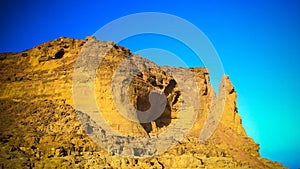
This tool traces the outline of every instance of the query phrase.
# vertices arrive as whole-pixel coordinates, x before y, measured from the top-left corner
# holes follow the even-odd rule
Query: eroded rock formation
[[[127,49],[111,42],[102,42],[90,37],[85,40],[81,40],[62,37],[18,53],[6,53],[0,54],[0,140],[0,167],[5,168],[285,168],[279,163],[260,157],[259,146],[252,138],[248,137],[242,125],[241,118],[238,113],[236,98],[237,94],[235,89],[231,83],[228,76],[224,76],[219,90],[224,89],[217,97],[210,84],[209,71],[205,68],[194,68],[188,69],[193,75],[186,74],[186,69],[181,68],[161,67],[137,55],[133,54]],[[99,46],[95,51],[101,52],[109,48],[96,72],[95,85],[96,101],[104,118],[111,127],[119,133],[132,138],[142,137],[147,138],[154,138],[170,128],[178,119],[184,100],[183,93],[189,92],[179,85],[184,81],[186,85],[194,85],[199,97],[195,108],[197,115],[195,122],[187,136],[176,145],[166,152],[149,158],[133,158],[117,156],[115,151],[108,152],[97,145],[87,134],[94,132],[93,124],[86,125],[80,123],[79,116],[86,119],[90,118],[75,108],[72,90],[74,67],[82,49],[87,42]],[[161,94],[166,96],[165,108],[160,116],[151,122],[142,123],[130,121],[120,114],[114,100],[116,96],[122,100],[124,96],[124,91],[128,91],[130,105],[124,105],[124,109],[131,106],[140,111],[148,113],[146,117],[150,119],[155,111],[146,112],[151,106],[149,99],[152,91],[159,91],[155,97],[159,99]],[[216,105],[224,99],[224,108],[221,113],[220,121],[210,137],[199,143],[199,136],[204,127],[210,127],[215,117],[211,115],[211,107]],[[116,71],[122,72],[129,68],[121,65],[126,58],[129,63],[134,62],[149,68],[134,74],[131,79],[126,76],[116,76]],[[128,88],[121,88],[114,86],[116,81],[128,84]],[[103,129],[103,134],[106,139],[115,139],[108,137]],[[170,71],[180,74],[175,78]],[[90,66],[95,66],[96,62],[91,62]],[[81,100],[82,105],[89,100]],[[207,119],[212,119],[206,126]],[[193,84],[192,78],[195,78],[195,84]]]

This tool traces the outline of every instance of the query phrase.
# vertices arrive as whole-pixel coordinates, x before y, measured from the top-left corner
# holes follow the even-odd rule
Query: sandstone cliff
[[[228,76],[224,76],[220,85],[220,92],[218,98],[210,85],[209,72],[206,68],[191,68],[192,75],[187,74],[183,68],[161,67],[137,55],[133,54],[127,49],[111,42],[102,42],[90,37],[85,40],[81,40],[62,37],[18,53],[6,53],[0,54],[0,106],[0,162],[2,168],[138,168],[285,168],[279,163],[260,157],[259,146],[246,133],[242,125],[241,118],[238,113],[236,98],[237,94]],[[88,118],[76,109],[72,91],[74,68],[77,59],[84,45],[98,45],[94,52],[100,52],[110,48],[96,73],[95,84],[96,101],[104,118],[111,127],[119,133],[133,138],[137,137],[154,138],[167,130],[180,118],[181,103],[188,101],[183,99],[184,87],[179,85],[180,81],[184,81],[186,86],[195,85],[199,96],[197,103],[197,116],[194,124],[186,137],[165,153],[147,158],[133,158],[117,156],[114,151],[108,152],[99,147],[88,135],[87,125],[81,124],[79,117]],[[160,116],[153,121],[143,123],[130,121],[120,114],[113,97],[117,93],[118,99],[124,99],[124,90],[128,91],[130,104],[121,106],[126,109],[131,105],[139,111],[145,111],[151,107],[149,96],[152,91],[158,90],[166,96],[166,107]],[[121,73],[128,68],[120,65],[124,58],[142,65],[151,66],[151,68],[137,73],[131,80]],[[214,122],[210,107],[217,105],[221,100],[224,107],[220,113],[220,122],[212,133],[201,133],[206,127],[210,127]],[[114,80],[127,84],[129,88],[123,88],[115,85]],[[120,70],[121,75],[114,78],[116,70]],[[171,70],[182,76],[173,77]],[[196,83],[190,82],[191,76],[195,77]],[[198,138],[201,134],[204,139],[201,143]],[[89,100],[82,100],[79,104],[84,104]],[[207,119],[212,119],[206,123]]]

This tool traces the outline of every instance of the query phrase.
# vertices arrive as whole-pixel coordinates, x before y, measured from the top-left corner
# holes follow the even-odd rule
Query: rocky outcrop
[[[166,67],[160,67],[149,61],[112,42],[103,42],[90,37],[85,40],[80,40],[62,37],[19,53],[6,53],[0,54],[0,114],[0,164],[2,168],[285,168],[279,163],[260,157],[258,144],[248,137],[242,125],[241,118],[238,113],[236,98],[237,94],[228,76],[224,76],[220,85],[220,90],[217,97],[210,84],[209,71],[205,68],[193,68],[189,69]],[[117,132],[132,138],[155,138],[169,129],[181,118],[181,111],[186,109],[184,102],[195,103],[194,109],[197,113],[196,119],[187,136],[173,147],[164,153],[147,158],[133,158],[118,156],[116,151],[121,149],[112,149],[108,152],[97,145],[87,134],[96,132],[94,122],[82,124],[82,118],[88,122],[90,117],[76,108],[75,104],[86,104],[90,100],[82,100],[78,103],[73,98],[73,78],[77,59],[85,45],[96,45],[95,54],[106,51],[95,74],[95,93],[97,105],[107,123]],[[133,108],[145,114],[135,116],[139,121],[131,121],[118,112],[121,108],[130,110]],[[157,109],[151,109],[151,103],[155,101],[161,103],[165,108],[161,114],[156,115]],[[117,142],[119,138],[110,137],[103,129],[98,128],[105,141]],[[204,129],[212,127],[218,118],[220,122],[211,133],[203,133]],[[132,77],[123,73],[135,66],[142,71],[133,71]],[[88,64],[83,63],[93,68],[98,62],[91,57]],[[128,103],[120,106],[116,100],[126,100],[128,95]],[[79,86],[88,79],[83,78],[78,80]],[[198,98],[194,97],[192,90],[197,89]],[[181,131],[176,131],[172,134],[175,138]],[[86,67],[84,71],[89,75],[90,68]],[[204,139],[199,143],[199,136]],[[151,154],[155,152],[138,152]],[[221,110],[218,105],[224,105]],[[184,95],[192,95],[188,98]],[[120,146],[127,143],[119,143]]]

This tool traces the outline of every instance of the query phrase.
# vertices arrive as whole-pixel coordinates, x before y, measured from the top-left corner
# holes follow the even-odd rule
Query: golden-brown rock
[[[88,41],[99,44],[99,50],[110,48],[97,71],[95,90],[98,106],[102,111],[102,115],[113,128],[120,133],[134,137],[155,137],[166,130],[176,122],[183,100],[182,91],[178,84],[179,80],[186,80],[186,85],[191,84],[188,76],[181,76],[181,79],[175,79],[167,70],[183,72],[183,68],[160,67],[151,62],[136,55],[130,53],[129,49],[119,46],[111,42],[100,42],[92,37],[82,40],[61,37],[57,39],[37,46],[31,49],[17,53],[4,53],[0,55],[0,164],[1,168],[285,168],[279,163],[270,161],[260,157],[258,144],[248,137],[242,125],[241,118],[238,113],[236,98],[237,94],[228,77],[224,76],[220,88],[226,90],[217,97],[225,100],[218,126],[209,138],[200,143],[198,139],[202,129],[206,127],[205,122],[211,115],[210,108],[219,101],[209,82],[209,71],[205,68],[194,68],[190,69],[194,74],[199,95],[198,114],[194,124],[187,137],[165,153],[148,158],[141,158],[137,159],[118,156],[111,152],[107,152],[95,144],[85,132],[90,131],[81,124],[78,117],[82,112],[75,110],[72,92],[72,81],[75,63],[82,48]],[[118,67],[125,57],[143,64],[151,65],[151,69],[144,70],[136,74],[130,83],[128,88],[131,105],[142,112],[150,108],[149,97],[150,91],[159,90],[167,96],[166,108],[160,117],[148,123],[133,122],[120,115],[113,99],[112,92],[117,92],[122,97],[123,88],[112,91],[114,72],[121,67]]]

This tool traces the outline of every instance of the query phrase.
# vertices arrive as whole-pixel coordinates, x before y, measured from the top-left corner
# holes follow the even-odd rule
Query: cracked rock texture
[[[16,53],[0,53],[0,164],[1,168],[244,168],[285,168],[278,162],[273,162],[260,156],[259,147],[252,138],[248,137],[242,125],[242,120],[238,113],[236,98],[237,94],[228,76],[224,76],[220,85],[220,91],[217,97],[210,84],[209,70],[205,68],[192,68],[188,69],[156,66],[156,64],[130,52],[130,50],[113,43],[99,41],[92,37],[82,40],[61,37],[55,40],[41,44],[31,49]],[[93,124],[82,124],[79,118],[90,119],[87,115],[76,109],[72,92],[73,74],[76,61],[85,45],[97,45],[95,52],[107,51],[103,57],[95,75],[95,96],[97,104],[107,124],[120,134],[133,138],[155,138],[169,129],[181,118],[180,114],[182,109],[185,110],[184,104],[190,100],[196,102],[193,108],[197,115],[193,125],[184,139],[177,142],[177,144],[164,153],[148,158],[132,158],[118,156],[115,150],[108,152],[97,145],[88,135],[96,131]],[[119,113],[120,108],[128,109],[133,108],[145,114],[134,116],[136,112],[127,113],[141,121],[159,116],[148,122],[130,121],[123,115]],[[160,103],[165,107],[161,113],[157,115],[156,109],[151,109],[151,102]],[[216,119],[220,121],[210,135],[209,133],[201,133],[204,129],[209,128],[215,123]],[[99,128],[106,140],[117,142],[119,138],[112,138]],[[123,73],[136,65],[138,69],[132,71],[131,77]],[[215,117],[209,109],[215,106],[215,111],[220,113],[220,118]],[[98,61],[90,60],[90,63],[82,63],[92,67],[97,65]],[[128,100],[128,104],[116,105],[116,100]],[[195,90],[199,98],[193,97],[191,90]],[[172,133],[173,137],[177,137],[182,131]],[[199,141],[200,134],[206,139]],[[88,73],[90,69],[86,67],[83,71]],[[189,97],[184,96],[185,92],[192,95]],[[224,105],[223,109],[218,108],[220,104]],[[151,154],[155,152],[138,152]],[[116,82],[123,83],[119,87]],[[84,84],[84,78],[79,82]],[[88,100],[82,100],[83,105]],[[151,93],[155,99],[151,100]],[[193,74],[184,73],[188,71]],[[115,75],[117,71],[120,76]]]

